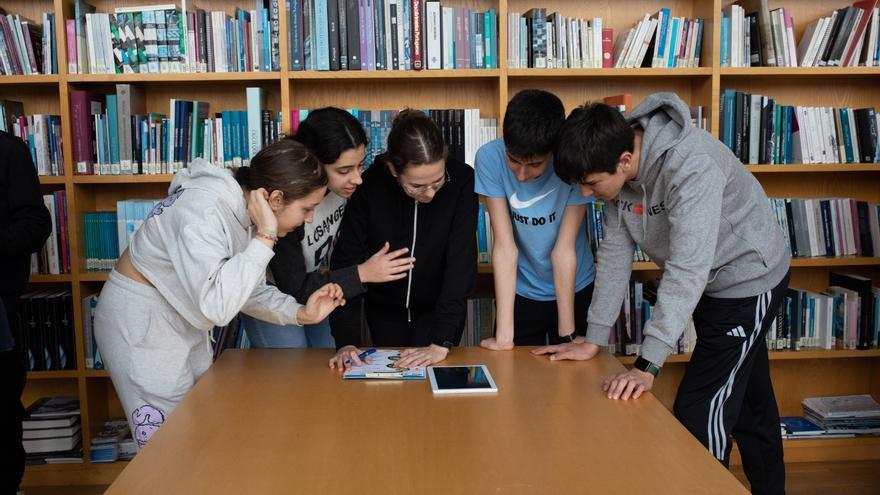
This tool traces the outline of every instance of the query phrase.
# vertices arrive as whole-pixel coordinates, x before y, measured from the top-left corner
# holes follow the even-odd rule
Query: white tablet
[[[428,368],[428,373],[433,393],[442,394],[497,392],[497,387],[486,365],[456,365],[454,366],[433,366]]]

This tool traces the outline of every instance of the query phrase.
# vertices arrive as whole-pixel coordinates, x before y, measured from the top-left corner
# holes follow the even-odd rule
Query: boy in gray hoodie
[[[544,347],[534,352],[554,354],[551,359],[591,359],[608,340],[630,280],[632,253],[637,243],[663,271],[654,313],[645,326],[645,338],[633,370],[607,378],[603,387],[609,398],[627,400],[647,391],[693,315],[698,339],[673,407],[676,416],[724,465],[728,464],[733,434],[742,453],[743,465],[754,493],[784,493],[784,470],[778,411],[770,378],[765,336],[779,307],[788,284],[790,259],[783,236],[760,184],[721,142],[691,124],[688,107],[673,93],[649,95],[628,117],[606,104],[585,105],[572,112],[561,132],[555,157],[557,174],[566,182],[580,184],[583,194],[606,200],[605,236],[599,248],[594,297],[589,310],[586,343]]]

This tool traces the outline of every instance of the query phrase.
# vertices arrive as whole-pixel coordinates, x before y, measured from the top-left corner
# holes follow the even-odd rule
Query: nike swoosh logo
[[[531,199],[530,200],[522,201],[517,198],[517,193],[515,192],[509,199],[511,206],[516,209],[524,209],[529,207],[540,201],[555,191],[555,189],[544,194]]]

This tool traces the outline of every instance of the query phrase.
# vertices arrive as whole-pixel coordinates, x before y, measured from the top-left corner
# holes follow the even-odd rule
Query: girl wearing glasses
[[[306,146],[321,162],[328,178],[327,194],[315,209],[313,220],[302,225],[289,235],[279,240],[275,248],[275,255],[269,263],[270,277],[281,291],[294,297],[299,301],[307,300],[310,294],[331,281],[342,288],[346,298],[357,296],[364,291],[363,283],[379,283],[403,278],[412,265],[412,259],[406,256],[406,247],[390,253],[387,245],[381,247],[373,256],[359,264],[353,264],[328,272],[318,270],[329,259],[348,200],[362,182],[363,164],[367,139],[364,130],[356,118],[346,111],[335,107],[326,107],[311,112],[299,125],[294,140]],[[327,318],[313,325],[280,325],[243,315],[248,337],[254,348],[334,348],[334,343]]]
[[[476,275],[476,241],[477,198],[474,192],[474,173],[471,167],[448,156],[441,131],[433,121],[419,110],[403,110],[394,120],[388,139],[387,150],[363,176],[363,183],[353,195],[343,220],[331,264],[332,269],[363,263],[372,252],[389,244],[392,250],[407,248],[416,261],[403,279],[379,285],[372,284],[364,295],[349,299],[348,304],[331,313],[331,327],[338,351],[329,362],[330,368],[345,369],[347,360],[359,365],[362,307],[366,316],[372,343],[380,347],[405,347],[399,366],[422,366],[442,361],[461,337],[466,315],[466,299],[473,293]]]

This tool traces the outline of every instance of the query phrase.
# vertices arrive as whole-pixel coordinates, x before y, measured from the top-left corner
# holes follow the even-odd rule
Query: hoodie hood
[[[221,203],[228,207],[243,228],[249,227],[252,223],[247,211],[247,206],[241,185],[235,179],[231,170],[219,167],[210,163],[203,159],[199,158],[189,163],[187,167],[176,173],[169,188],[169,196],[180,189],[208,191],[220,199]]]
[[[643,131],[640,153],[639,175],[627,184],[637,192],[644,185],[653,183],[661,168],[664,157],[667,151],[674,147],[687,137],[694,129],[691,123],[690,111],[686,104],[674,93],[658,93],[650,96],[634,109],[627,119],[630,124],[638,124]]]

